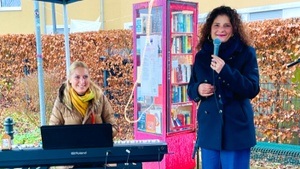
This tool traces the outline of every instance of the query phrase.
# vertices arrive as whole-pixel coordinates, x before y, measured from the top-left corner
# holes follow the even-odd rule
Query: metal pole
[[[69,43],[69,32],[68,23],[67,8],[66,6],[68,5],[64,4],[63,3],[64,13],[64,31],[65,45],[66,65],[66,73],[67,77],[69,74],[68,69],[69,71],[70,62],[70,58]]]
[[[39,91],[40,109],[40,113],[41,125],[45,125],[46,123],[46,118],[45,120],[46,115],[45,114],[44,90],[44,86],[43,67],[42,52],[41,41],[40,22],[39,5],[37,1],[34,1],[34,12],[35,18],[36,36],[36,42],[37,58],[38,76]]]
[[[53,34],[56,34],[57,33],[56,18],[55,3],[50,4],[52,5],[52,22]]]
[[[47,32],[47,26],[46,28],[47,24],[46,15],[46,11],[45,2],[42,3],[43,18],[43,22],[44,32],[42,33],[46,34]]]
[[[100,8],[101,14],[100,12],[101,20],[100,18],[101,24],[101,30],[104,30],[104,0],[100,0]]]

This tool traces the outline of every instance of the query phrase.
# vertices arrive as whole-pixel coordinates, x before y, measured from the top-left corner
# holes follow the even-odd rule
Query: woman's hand
[[[215,55],[212,55],[212,59],[210,67],[218,73],[220,73],[220,72],[224,66],[225,64],[225,62],[219,57]]]
[[[214,94],[214,86],[208,83],[201,83],[198,87],[198,92],[202,97],[206,97],[210,96]]]

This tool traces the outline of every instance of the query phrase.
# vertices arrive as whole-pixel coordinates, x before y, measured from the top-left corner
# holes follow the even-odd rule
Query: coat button
[[[225,80],[223,80],[223,83],[225,83]]]
[[[220,98],[221,98],[221,95],[217,96]]]
[[[207,82],[206,78],[204,81],[205,82]]]
[[[220,115],[222,112],[222,110],[219,110]]]
[[[205,110],[205,114],[208,114],[207,110],[206,112]]]
[[[218,77],[218,79],[221,79],[221,77]]]

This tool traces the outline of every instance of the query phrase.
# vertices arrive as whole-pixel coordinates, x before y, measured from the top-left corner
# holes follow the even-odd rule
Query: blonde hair
[[[71,84],[69,81],[71,77],[74,72],[75,69],[79,68],[83,68],[87,70],[89,70],[88,66],[83,62],[81,61],[76,61],[72,63],[69,68],[69,74],[65,83],[65,88],[63,92],[64,96],[63,101],[69,109],[72,109],[72,105],[70,96],[69,92],[71,88]],[[95,94],[93,101],[96,100],[96,101],[101,100],[100,98],[103,94],[103,92],[99,86],[91,80],[90,76],[88,79],[90,84],[89,89],[90,90]],[[89,74],[89,71],[88,72]]]

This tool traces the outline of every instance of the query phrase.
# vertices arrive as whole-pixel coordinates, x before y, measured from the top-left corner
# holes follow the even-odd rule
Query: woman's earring
[[[212,39],[210,35],[208,35],[207,39],[210,41],[212,41]]]

